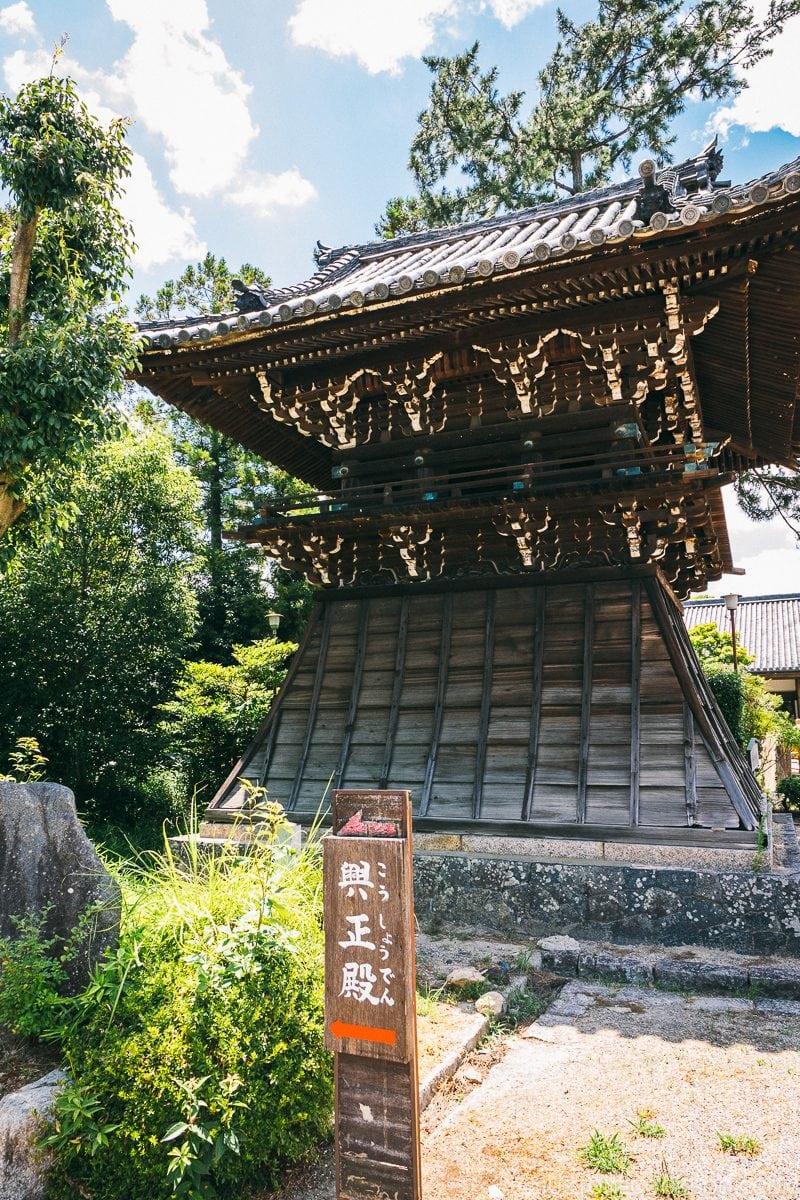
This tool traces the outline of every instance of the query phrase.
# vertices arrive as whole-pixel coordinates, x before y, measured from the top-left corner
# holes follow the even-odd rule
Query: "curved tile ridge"
[[[473,222],[361,246],[348,246],[323,254],[320,269],[304,283],[267,292],[268,307],[255,311],[203,315],[182,320],[141,323],[138,327],[145,345],[164,348],[192,341],[208,341],[238,331],[250,331],[348,309],[357,310],[371,304],[416,293],[431,292],[472,279],[485,278],[534,263],[654,235],[664,231],[704,223],[727,213],[740,213],[800,193],[800,157],[759,178],[734,186],[706,187],[691,192],[681,191],[681,176],[700,160],[695,159],[654,177],[657,184],[668,175],[675,189],[668,192],[672,211],[655,210],[646,224],[640,217],[641,180],[630,180],[569,199]]]

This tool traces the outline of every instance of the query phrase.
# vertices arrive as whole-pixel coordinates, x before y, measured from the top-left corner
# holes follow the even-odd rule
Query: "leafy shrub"
[[[777,786],[777,792],[783,799],[783,804],[787,811],[792,812],[800,812],[800,776],[795,777],[788,777],[781,780]]]
[[[58,1004],[57,1033],[71,1080],[59,1094],[46,1142],[56,1154],[48,1194],[51,1200],[169,1200],[179,1197],[247,1196],[249,1188],[274,1186],[284,1165],[303,1155],[329,1131],[332,1095],[330,1062],[323,1043],[323,992],[320,864],[314,847],[299,854],[276,844],[282,828],[273,824],[272,832],[243,856],[230,849],[217,858],[192,852],[184,865],[167,852],[121,870],[124,906],[120,945],[96,970],[80,996],[58,1000],[59,964],[46,965],[53,948],[32,925],[0,950],[15,968],[0,991],[0,1018],[32,1033],[41,1033]],[[36,995],[27,994],[19,970],[31,965]]]
[[[34,783],[43,779],[49,761],[42,753],[38,742],[34,737],[17,737],[13,750],[9,752],[8,759],[11,770],[9,774],[4,775],[0,774],[0,781],[7,782]]]
[[[166,717],[162,727],[175,762],[185,779],[187,793],[217,785],[224,779],[268,713],[271,702],[286,673],[286,659],[297,648],[294,643],[277,641],[271,638],[245,646],[234,646],[234,664],[227,666],[208,661],[187,662],[174,699],[162,706]]]
[[[16,938],[0,938],[0,1023],[15,1033],[24,1036],[44,1037],[56,1023],[61,991],[67,976],[56,939],[44,937],[43,927],[47,912],[37,918],[27,917],[14,919],[17,931]]]
[[[730,668],[719,664],[704,666],[708,682],[731,732],[739,745],[744,746],[749,739],[744,725],[745,695],[743,676]]]

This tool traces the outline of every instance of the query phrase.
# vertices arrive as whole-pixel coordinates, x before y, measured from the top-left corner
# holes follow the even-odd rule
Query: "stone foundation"
[[[800,957],[800,872],[772,873],[614,864],[599,862],[558,862],[489,854],[419,851],[414,854],[414,885],[416,914],[423,927],[441,925],[530,938],[569,933],[577,938],[612,942],[707,946],[750,954],[781,954]]]

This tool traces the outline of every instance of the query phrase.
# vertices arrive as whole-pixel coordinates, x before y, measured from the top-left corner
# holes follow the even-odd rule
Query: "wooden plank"
[[[342,1200],[374,1200],[378,1196],[390,1196],[395,1200],[420,1200],[419,1144],[415,1135],[419,1122],[418,1087],[414,1064],[366,1058],[341,1052],[335,1056],[336,1159],[336,1195]]]
[[[641,583],[635,579],[631,585],[631,633],[630,700],[631,723],[630,728],[630,823],[634,827],[639,824],[640,810],[640,719],[641,667]]]
[[[684,743],[685,765],[685,787],[687,824],[692,827],[697,819],[698,800],[697,793],[697,769],[694,720],[691,709],[687,702],[684,707]]]
[[[529,733],[526,776],[521,817],[522,821],[531,821],[533,813],[533,803],[540,734],[545,624],[545,615],[546,593],[544,588],[539,588],[534,592],[533,605],[534,620],[532,637],[533,645],[532,694]]]
[[[327,602],[323,609],[320,628],[320,645],[302,749],[300,758],[288,802],[287,809],[293,808],[301,787],[318,713],[320,694],[324,678],[332,621],[333,604]]]
[[[491,708],[494,655],[495,613],[496,592],[489,590],[486,595],[485,632],[483,671],[483,682],[475,759],[474,782],[472,801],[472,816],[479,819],[481,813],[488,733]]]
[[[744,828],[750,830],[758,826],[757,807],[758,788],[754,780],[746,779],[743,760],[735,763],[736,755],[741,756],[722,718],[710,689],[703,679],[699,665],[684,644],[683,639],[688,643],[688,637],[679,616],[670,610],[660,580],[649,578],[644,581],[649,599],[667,645],[675,673],[682,686],[696,722],[705,740],[721,779],[727,790],[732,804]]]
[[[369,623],[370,601],[363,598],[359,606],[356,654],[353,670],[352,683],[344,735],[332,785],[336,789],[340,788],[345,774],[362,686]]]
[[[301,645],[293,657],[288,672],[280,689],[271,704],[269,713],[242,757],[234,766],[210,802],[207,810],[208,820],[213,820],[216,809],[230,799],[230,790],[242,776],[247,777],[248,766],[258,751],[260,740],[265,734],[269,735],[283,709],[284,702],[292,694],[291,690],[297,676],[302,673],[305,656],[311,645],[318,629],[322,607],[318,601],[314,607]]]
[[[594,629],[594,601],[593,584],[587,584],[584,593],[583,667],[583,676],[581,690],[581,699],[576,814],[577,823],[584,824],[587,818],[587,784],[591,715]]]
[[[431,740],[420,802],[419,813],[423,817],[429,809],[442,723],[447,686],[452,628],[453,597],[451,593],[445,593],[443,604],[440,642],[437,687],[434,709]]]

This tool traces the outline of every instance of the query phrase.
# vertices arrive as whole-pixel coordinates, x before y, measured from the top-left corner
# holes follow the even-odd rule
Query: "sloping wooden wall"
[[[547,581],[535,585],[449,590],[422,588],[360,598],[324,596],[270,719],[211,805],[209,817],[236,811],[244,803],[239,778],[266,785],[270,798],[305,818],[317,812],[330,787],[411,789],[416,816],[446,820],[520,823],[521,828],[571,825],[655,828],[754,828],[758,819],[758,788],[723,721],[694,658],[677,606],[657,577],[620,577],[584,582]]]

